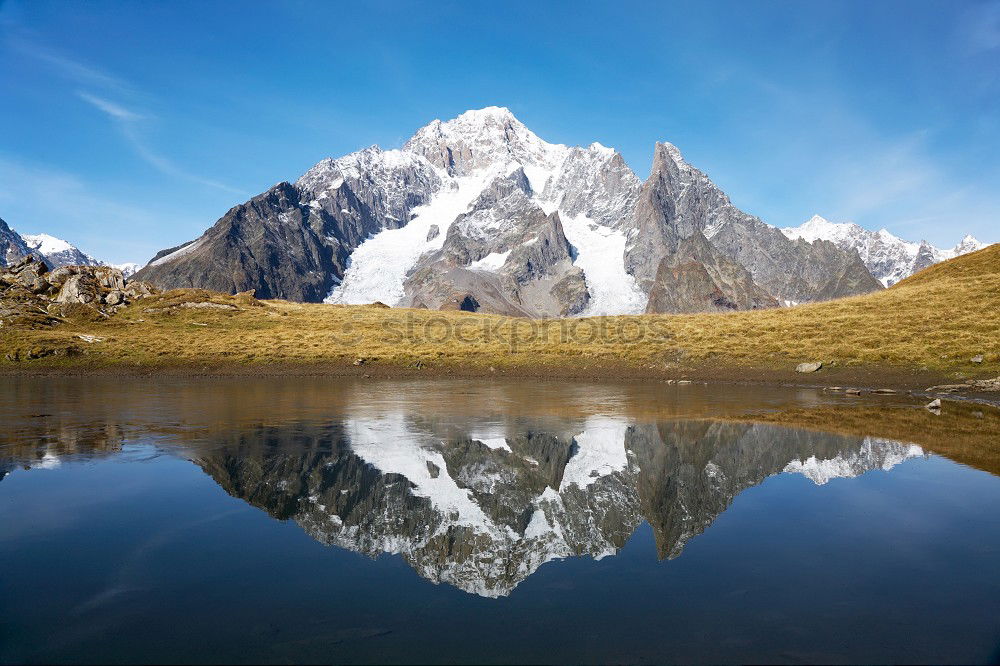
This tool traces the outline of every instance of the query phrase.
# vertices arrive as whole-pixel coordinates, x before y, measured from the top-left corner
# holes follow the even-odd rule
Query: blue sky
[[[232,206],[282,180],[293,180],[315,162],[375,143],[396,148],[423,123],[487,105],[507,106],[544,140],[584,145],[596,140],[619,149],[641,177],[647,176],[655,140],[670,140],[729,194],[736,205],[778,226],[796,225],[815,213],[950,247],[967,231],[987,241],[1000,241],[1000,2],[582,2],[168,2],[0,0],[0,216],[22,233],[49,232],[109,261],[145,261],[157,250],[196,237]]]

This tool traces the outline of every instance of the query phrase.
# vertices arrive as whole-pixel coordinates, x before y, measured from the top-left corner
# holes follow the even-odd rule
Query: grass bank
[[[140,301],[109,319],[73,320],[50,329],[0,328],[0,372],[89,371],[172,371],[293,372],[300,370],[370,374],[419,373],[569,375],[635,375],[790,379],[798,362],[821,360],[827,365],[819,374],[798,376],[805,383],[822,383],[846,378],[877,386],[884,377],[910,377],[915,385],[938,377],[951,379],[1000,375],[1000,245],[929,268],[885,291],[847,299],[783,309],[722,314],[632,316],[542,320],[515,319],[475,313],[261,301],[198,290],[178,290]],[[982,354],[982,364],[970,362]]]

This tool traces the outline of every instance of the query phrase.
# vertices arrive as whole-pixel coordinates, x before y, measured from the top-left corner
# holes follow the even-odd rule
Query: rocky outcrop
[[[45,263],[32,255],[5,269],[0,269],[0,326],[49,326],[59,323],[72,312],[74,307],[85,306],[85,310],[100,316],[109,316],[130,303],[154,294],[156,289],[141,281],[126,281],[120,270],[105,266],[65,266],[50,272]]]

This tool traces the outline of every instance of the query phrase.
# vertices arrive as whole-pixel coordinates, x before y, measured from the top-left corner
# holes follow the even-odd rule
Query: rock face
[[[659,260],[677,253],[679,240],[701,235],[711,243],[712,255],[725,257],[748,273],[755,288],[763,298],[738,299],[726,298],[729,302],[740,303],[739,309],[831,299],[881,289],[855,252],[841,250],[827,242],[811,243],[793,241],[775,228],[733,206],[726,195],[701,172],[687,163],[674,145],[662,143],[656,146],[651,174],[644,187],[634,214],[635,227],[626,250],[626,267],[643,285],[648,284],[659,267]],[[709,264],[718,262],[705,256]]]
[[[105,266],[65,266],[49,272],[48,266],[36,256],[29,256],[0,271],[0,325],[35,326],[51,326],[67,315],[68,307],[84,305],[96,315],[109,315],[133,301],[155,293],[154,287],[139,281],[126,282],[121,270]]]
[[[491,107],[421,127],[399,150],[384,151],[374,146],[341,158],[323,160],[293,184],[283,183],[231,210],[197,240],[159,253],[137,276],[162,288],[199,287],[232,292],[255,289],[259,297],[340,303],[382,303],[432,308],[460,308],[531,317],[745,309],[835,298],[881,288],[855,252],[832,244],[797,241],[738,209],[703,173],[686,163],[674,145],[657,143],[651,176],[643,185],[616,151],[595,143],[585,148],[550,144],[533,134],[506,109]]]
[[[404,284],[405,304],[434,309],[451,309],[457,301],[460,309],[475,311],[485,309],[490,312],[521,316],[570,315],[583,311],[589,298],[582,271],[573,266],[572,247],[567,240],[558,213],[545,214],[542,208],[530,200],[532,189],[523,169],[517,169],[512,174],[495,179],[450,227],[441,249],[422,256]]]
[[[917,243],[904,241],[884,229],[876,232],[870,231],[852,223],[832,223],[817,215],[798,227],[782,229],[783,233],[790,238],[814,242],[821,240],[830,241],[842,249],[856,251],[873,276],[887,287],[933,264],[982,249],[987,245],[968,235],[952,249],[939,249],[924,241]]]
[[[755,284],[749,272],[741,266],[715,250],[699,230],[693,235],[679,242],[675,252],[662,258],[651,287],[647,312],[693,312],[728,311],[776,307],[779,303]]]
[[[28,246],[24,239],[16,232],[10,228],[4,220],[0,218],[0,267],[13,265],[26,256],[37,256]]]

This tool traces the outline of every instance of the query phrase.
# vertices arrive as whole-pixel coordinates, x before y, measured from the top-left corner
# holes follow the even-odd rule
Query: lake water
[[[753,423],[753,416],[792,407],[820,407],[853,399],[811,390],[690,385],[313,379],[5,379],[0,393],[0,662],[986,662],[1000,660],[1000,478],[934,454],[915,441],[831,434]],[[908,398],[887,396],[878,404],[912,410]]]

